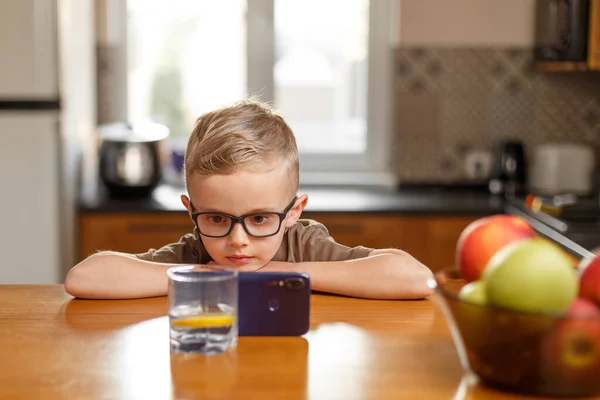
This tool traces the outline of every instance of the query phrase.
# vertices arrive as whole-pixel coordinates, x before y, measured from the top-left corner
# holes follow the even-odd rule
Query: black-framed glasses
[[[257,238],[263,238],[276,235],[280,230],[283,221],[296,202],[299,197],[295,197],[281,213],[273,212],[261,212],[246,214],[239,217],[224,213],[214,212],[196,212],[190,199],[190,207],[192,211],[192,218],[201,235],[212,238],[221,238],[229,235],[232,230],[235,223],[240,223],[248,235]]]

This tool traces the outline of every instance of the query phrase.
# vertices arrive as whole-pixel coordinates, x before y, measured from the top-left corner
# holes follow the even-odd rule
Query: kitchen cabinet
[[[427,215],[359,213],[304,213],[304,218],[312,218],[321,222],[328,228],[330,234],[337,242],[350,246],[361,245],[376,248],[396,248],[405,250],[434,271],[453,265],[456,245],[459,236],[463,229],[471,222],[481,217],[481,215]]]
[[[588,43],[587,61],[541,61],[535,62],[535,68],[542,71],[551,72],[568,72],[579,71],[600,70],[600,0],[590,0],[589,5]]]
[[[129,214],[116,213],[112,214],[102,213],[81,213],[80,218],[80,232],[79,255],[80,260],[100,250],[108,250],[132,253],[139,253],[144,252],[151,248],[158,248],[170,243],[178,241],[182,236],[193,231],[193,223],[186,213],[151,213]]]
[[[600,0],[591,0],[590,5],[589,36],[588,51],[588,64],[590,69],[595,70],[600,70]]]
[[[331,235],[337,242],[350,246],[361,245],[376,248],[394,247],[407,251],[433,270],[438,270],[453,264],[456,243],[461,232],[469,223],[482,216],[474,215],[418,215],[387,213],[311,213],[303,213],[303,218],[312,218],[326,225]],[[82,213],[80,217],[80,260],[99,250],[110,250],[134,253],[143,252],[150,248],[157,248],[176,241],[185,234],[192,232],[193,224],[185,213],[154,213],[126,214]]]

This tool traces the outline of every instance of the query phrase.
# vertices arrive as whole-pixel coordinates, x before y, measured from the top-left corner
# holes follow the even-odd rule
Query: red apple
[[[573,302],[566,317],[561,320],[546,338],[543,349],[543,363],[547,369],[547,373],[564,384],[581,385],[588,385],[592,382],[595,382],[600,374],[600,309],[592,303],[584,299],[579,298]]]
[[[583,259],[579,265],[578,268],[580,275],[580,283],[579,296],[583,298],[591,301],[600,306],[600,256],[593,256],[595,257]]]
[[[569,309],[567,314],[570,316],[577,316],[581,317],[588,316],[595,316],[600,317],[600,309],[592,302],[584,298],[579,297],[574,300]]]
[[[508,244],[521,240],[537,236],[536,231],[522,218],[517,216],[500,214],[481,218],[471,223],[464,229],[459,237],[456,250],[456,264],[461,272],[463,277],[468,283],[479,279],[485,267],[492,256],[502,248]]]

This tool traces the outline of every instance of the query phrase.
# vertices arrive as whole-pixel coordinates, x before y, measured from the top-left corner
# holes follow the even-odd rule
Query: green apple
[[[488,302],[497,306],[517,311],[540,313],[565,313],[577,296],[579,288],[578,276],[567,254],[559,247],[547,239],[540,237],[526,239],[508,246],[497,253],[491,258],[482,277],[485,283],[486,293]]]
[[[469,283],[462,287],[458,295],[459,298],[464,301],[467,302],[480,305],[485,305],[487,302],[485,284],[482,280],[478,280]]]

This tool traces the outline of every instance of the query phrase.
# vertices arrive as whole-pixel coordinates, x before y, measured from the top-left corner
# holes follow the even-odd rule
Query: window
[[[392,0],[243,0],[127,0],[128,47],[128,108],[131,119],[149,118],[170,126],[173,141],[185,141],[196,117],[204,112],[250,96],[257,96],[272,103],[286,119],[296,135],[300,153],[303,184],[318,179],[325,184],[329,178],[340,183],[340,172],[369,173],[369,180],[385,175],[388,159],[392,83],[390,70],[392,49],[389,42],[390,10]]]
[[[223,1],[205,0],[128,0],[128,108],[131,119],[149,118],[165,124],[170,128],[172,136],[176,138],[188,138],[196,117],[205,112],[246,97],[246,24],[245,20],[246,0],[227,0]]]
[[[366,106],[368,38],[368,19],[369,13],[368,0],[309,0],[301,1],[275,0],[274,24],[275,28],[274,102],[294,130],[300,151],[306,153],[363,153],[366,149]],[[336,23],[331,22],[335,15]]]

